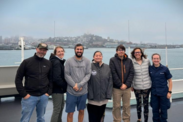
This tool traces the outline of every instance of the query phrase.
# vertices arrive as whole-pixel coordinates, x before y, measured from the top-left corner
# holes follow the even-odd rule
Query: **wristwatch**
[[[173,92],[171,91],[167,91],[171,94]]]

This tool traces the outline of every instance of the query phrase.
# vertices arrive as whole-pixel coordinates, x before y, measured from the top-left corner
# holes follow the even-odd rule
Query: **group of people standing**
[[[102,62],[103,56],[101,51],[95,51],[93,55],[93,59],[91,63],[87,58],[83,56],[84,48],[82,44],[77,44],[74,49],[75,55],[66,61],[64,58],[65,51],[63,47],[58,46],[54,49],[54,53],[50,55],[50,59],[48,60],[44,58],[48,49],[48,45],[44,43],[40,43],[37,47],[34,56],[24,60],[21,64],[17,71],[15,82],[17,90],[22,97],[23,97],[21,102],[22,106],[22,113],[21,122],[29,122],[31,116],[34,109],[36,107],[37,117],[37,122],[45,122],[44,116],[49,96],[52,95],[53,105],[53,111],[51,119],[51,122],[63,122],[62,118],[62,114],[64,106],[64,93],[66,93],[66,102],[67,122],[73,122],[73,115],[77,105],[78,115],[78,122],[83,122],[84,114],[84,110],[86,107],[86,100],[88,99],[87,109],[88,111],[88,122],[104,122],[105,109],[109,99],[113,98],[113,108],[112,113],[114,122],[130,122],[130,105],[131,91],[134,91],[137,103],[137,115],[138,119],[137,122],[141,122],[141,106],[142,104],[141,95],[143,99],[144,111],[144,121],[148,122],[148,111],[149,95],[151,92],[151,99],[150,103],[153,113],[153,122],[167,122],[167,109],[170,108],[170,101],[172,86],[171,75],[168,68],[164,66],[160,63],[161,57],[160,55],[156,53],[152,55],[152,66],[141,48],[135,48],[131,53],[131,60],[125,52],[125,48],[122,44],[116,47],[116,54],[110,60],[109,65]],[[121,115],[121,103],[122,101],[123,110]],[[23,79],[25,76],[25,81],[23,86]]]

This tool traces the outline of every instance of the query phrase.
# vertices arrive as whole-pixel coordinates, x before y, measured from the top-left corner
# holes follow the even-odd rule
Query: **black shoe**
[[[137,120],[137,122],[143,122],[141,120]]]

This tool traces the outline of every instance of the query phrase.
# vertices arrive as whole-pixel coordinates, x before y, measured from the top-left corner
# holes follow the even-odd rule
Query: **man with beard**
[[[74,49],[75,51],[75,56],[72,57],[67,60],[65,67],[65,77],[67,84],[68,82],[67,90],[66,109],[67,114],[68,112],[67,118],[67,122],[73,122],[73,115],[75,111],[75,107],[77,106],[77,110],[79,111],[78,120],[78,122],[83,122],[84,114],[84,110],[86,106],[86,102],[88,90],[88,81],[90,77],[91,73],[91,65],[89,60],[83,56],[84,48],[82,44],[77,44]]]
[[[29,122],[30,119],[33,111],[36,106],[37,118],[37,122],[45,122],[44,117],[45,112],[48,101],[49,95],[51,94],[52,90],[51,80],[50,82],[49,79],[49,74],[51,67],[51,62],[44,58],[48,49],[48,45],[44,43],[40,43],[37,47],[36,50],[36,52],[33,56],[29,58],[24,60],[19,67],[16,74],[15,83],[17,90],[22,98],[21,102],[22,108],[22,114],[20,122]],[[25,77],[25,82],[23,87],[23,85],[23,77]]]

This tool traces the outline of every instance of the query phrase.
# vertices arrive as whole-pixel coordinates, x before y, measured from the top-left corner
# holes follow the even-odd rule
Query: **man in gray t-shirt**
[[[88,80],[90,79],[91,71],[91,65],[89,60],[83,56],[84,48],[82,44],[77,44],[75,47],[75,56],[74,56],[70,58],[66,61],[65,70],[65,77],[67,84],[68,82],[67,90],[66,109],[67,114],[68,112],[67,121],[68,122],[73,122],[73,116],[75,109],[76,105],[77,107],[78,112],[79,110],[78,122],[83,122],[84,114],[84,110],[86,106],[86,102],[88,90]]]

